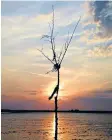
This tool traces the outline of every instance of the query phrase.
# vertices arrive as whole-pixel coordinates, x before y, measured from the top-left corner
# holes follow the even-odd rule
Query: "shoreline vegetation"
[[[55,112],[55,110],[17,110],[5,109],[1,109],[1,113],[46,113]],[[112,111],[98,110],[82,110],[74,109],[76,110],[71,109],[73,110],[58,110],[58,112],[63,113],[103,113],[112,114]]]

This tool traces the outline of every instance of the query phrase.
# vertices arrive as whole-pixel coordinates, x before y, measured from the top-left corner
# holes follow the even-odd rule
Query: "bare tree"
[[[58,109],[58,97],[60,82],[60,71],[61,65],[65,56],[66,52],[67,52],[68,48],[69,47],[72,40],[77,27],[79,23],[81,18],[80,17],[76,24],[74,29],[70,37],[69,38],[69,33],[63,47],[62,47],[60,52],[58,55],[56,51],[55,38],[56,36],[54,34],[54,8],[52,5],[53,15],[52,20],[52,24],[50,25],[49,23],[50,30],[50,34],[44,35],[43,35],[41,39],[46,39],[50,44],[52,52],[53,58],[51,59],[46,55],[45,54],[43,51],[43,49],[39,50],[41,49],[36,49],[41,52],[44,57],[50,62],[53,64],[53,67],[51,71],[47,72],[47,74],[50,72],[57,72],[57,83],[50,97],[49,98],[50,101],[54,96],[55,102],[55,140],[57,140],[58,128],[58,117],[57,113]]]

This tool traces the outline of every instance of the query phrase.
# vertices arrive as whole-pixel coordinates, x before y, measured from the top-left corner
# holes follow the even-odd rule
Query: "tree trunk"
[[[57,96],[55,98],[55,140],[58,140],[58,97],[59,87],[60,81],[60,77],[59,68],[58,71],[58,82],[57,80],[58,87]]]
[[[58,134],[58,118],[57,109],[58,111],[57,102],[57,95],[55,98],[55,140],[57,140]]]

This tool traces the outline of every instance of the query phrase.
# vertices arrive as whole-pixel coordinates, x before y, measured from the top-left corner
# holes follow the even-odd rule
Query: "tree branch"
[[[65,51],[60,62],[60,66],[62,62],[66,53],[69,46],[72,40],[74,34],[79,23],[81,19],[81,17],[80,17],[76,25],[70,38],[68,42],[67,41],[67,46],[65,46]]]
[[[69,37],[69,31],[68,33],[68,37],[67,35],[66,41],[63,45],[61,50],[60,53],[58,60],[58,64],[60,62],[61,56],[63,52],[63,47],[67,48],[66,47],[68,43]]]
[[[42,53],[42,55],[46,58],[53,64],[54,64],[52,60],[47,56],[44,54],[42,50],[37,49],[38,51]]]
[[[52,5],[53,14],[52,25],[51,34],[50,38],[51,44],[53,55],[53,62],[54,60],[56,64],[57,63],[56,56],[55,48],[55,44],[54,31],[54,7]]]

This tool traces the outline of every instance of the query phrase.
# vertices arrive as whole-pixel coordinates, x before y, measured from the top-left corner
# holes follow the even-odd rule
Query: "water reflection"
[[[111,140],[112,138],[112,115],[106,114],[81,114],[63,113],[59,113],[58,116],[58,140],[70,140],[74,139],[77,140],[81,139],[82,140],[89,139],[93,140],[98,139],[105,139]],[[54,117],[53,125],[54,127],[52,128],[55,128],[55,119]]]
[[[55,113],[53,117],[52,126],[53,127],[53,136],[54,136],[54,140],[57,140],[57,137],[58,137],[58,133],[57,134],[55,133],[56,132],[56,127],[55,126],[56,126],[56,123],[55,123]],[[58,131],[58,130],[57,130]],[[57,135],[57,136],[56,136]]]
[[[55,117],[54,113],[35,113],[29,114],[2,114],[1,119],[2,119],[1,124],[1,130],[2,128],[1,135],[1,139],[4,140],[54,140],[55,132]],[[75,140],[82,139],[82,140],[89,139],[89,140],[100,139],[111,140],[112,138],[112,114],[81,114],[63,113],[58,113],[58,140],[68,140],[77,139]]]

